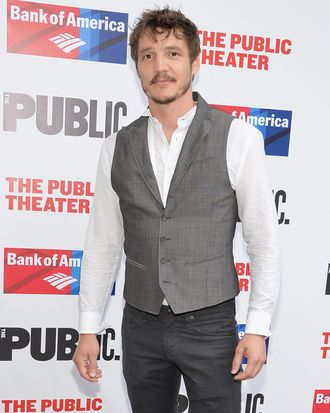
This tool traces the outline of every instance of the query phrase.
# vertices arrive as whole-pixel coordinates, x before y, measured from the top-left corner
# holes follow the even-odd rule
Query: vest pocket
[[[186,261],[185,264],[189,264],[191,265],[203,263],[212,261],[220,259],[224,257],[224,254],[219,254],[219,255],[207,257],[202,258],[190,261]]]
[[[131,259],[126,256],[126,262],[137,268],[145,270],[145,266],[144,265],[137,262]]]

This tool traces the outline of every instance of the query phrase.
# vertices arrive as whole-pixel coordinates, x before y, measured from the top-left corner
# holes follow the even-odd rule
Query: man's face
[[[172,31],[167,37],[167,33],[159,34],[155,42],[148,32],[144,33],[139,40],[137,69],[141,82],[142,87],[149,99],[159,104],[168,104],[183,96],[187,95],[191,96],[191,90],[192,78],[197,72],[199,68],[199,57],[192,64],[190,61],[189,51],[185,39],[177,38]]]

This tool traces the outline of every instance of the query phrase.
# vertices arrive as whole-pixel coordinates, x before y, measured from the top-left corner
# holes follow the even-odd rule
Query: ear
[[[199,56],[193,61],[192,66],[192,74],[194,75],[199,71],[200,65],[200,58]]]

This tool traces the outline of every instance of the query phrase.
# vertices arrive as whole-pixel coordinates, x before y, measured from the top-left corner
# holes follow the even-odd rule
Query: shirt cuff
[[[81,312],[80,314],[80,318],[79,333],[82,334],[98,334],[100,333],[107,328],[102,325],[102,318],[99,313],[91,312]]]
[[[248,312],[246,324],[245,333],[261,335],[268,337],[272,336],[271,335],[270,326],[271,320],[271,316],[269,313],[263,312],[251,311],[249,312]]]

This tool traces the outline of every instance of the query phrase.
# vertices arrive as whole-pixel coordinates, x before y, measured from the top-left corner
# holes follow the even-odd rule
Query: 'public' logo
[[[326,288],[325,293],[326,295],[330,295],[330,263],[328,264],[327,277]]]

